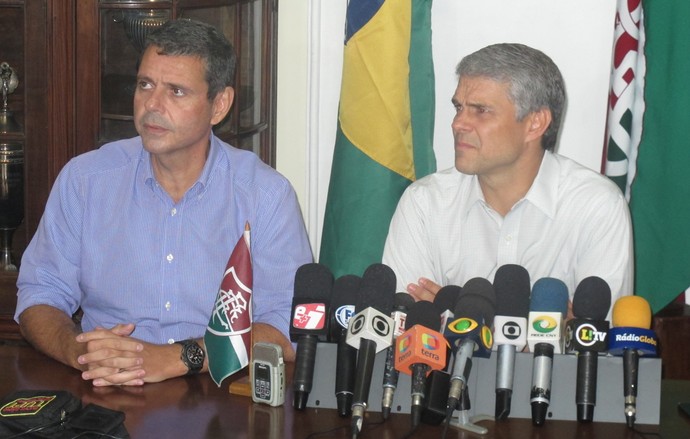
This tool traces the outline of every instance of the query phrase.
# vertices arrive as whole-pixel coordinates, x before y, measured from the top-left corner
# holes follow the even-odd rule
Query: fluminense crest
[[[246,287],[238,277],[233,266],[225,272],[224,280],[218,293],[217,299],[214,307],[209,328],[219,335],[225,333],[231,334],[245,331],[249,329],[251,321],[249,317],[249,311],[250,297],[252,292],[250,288]]]

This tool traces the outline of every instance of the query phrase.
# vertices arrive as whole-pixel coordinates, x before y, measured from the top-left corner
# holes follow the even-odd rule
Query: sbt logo
[[[594,325],[586,323],[579,326],[576,330],[576,338],[579,343],[584,346],[590,346],[598,342],[604,342],[607,334],[606,332],[597,331]]]

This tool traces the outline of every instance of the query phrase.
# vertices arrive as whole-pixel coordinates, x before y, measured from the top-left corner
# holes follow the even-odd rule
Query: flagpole
[[[245,222],[245,226],[243,234],[245,240],[251,256],[251,230],[249,221],[248,220]],[[250,330],[250,334],[249,359],[249,363],[251,363],[253,356],[253,343],[254,345],[253,338],[253,318],[252,320]],[[251,367],[250,370],[251,373]]]

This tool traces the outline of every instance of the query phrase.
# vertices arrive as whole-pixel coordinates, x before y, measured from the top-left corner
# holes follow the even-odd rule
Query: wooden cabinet
[[[237,51],[236,96],[230,115],[215,128],[216,134],[232,145],[255,152],[268,164],[275,166],[275,128],[277,0],[0,0],[0,62],[7,62],[17,73],[19,85],[9,97],[8,104],[21,128],[17,133],[0,133],[0,143],[8,139],[23,143],[24,219],[14,234],[12,253],[18,262],[39,223],[52,184],[60,170],[71,157],[98,147],[108,141],[136,135],[132,120],[132,102],[137,62],[139,55],[138,40],[144,33],[167,19],[188,18],[209,22],[222,30]],[[0,271],[0,338],[18,337],[12,318],[16,296],[16,273]]]
[[[275,59],[275,32],[277,8],[276,0],[181,0],[175,1],[81,0],[76,3],[76,111],[78,115],[75,141],[77,153],[85,152],[98,145],[117,139],[136,135],[132,121],[132,103],[137,63],[143,41],[147,33],[169,19],[187,18],[208,22],[220,29],[233,44],[237,53],[236,98],[229,118],[219,124],[215,130],[219,137],[240,148],[252,150],[270,164],[274,163]]]

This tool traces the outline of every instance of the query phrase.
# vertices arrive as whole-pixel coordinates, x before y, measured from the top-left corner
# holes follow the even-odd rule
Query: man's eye
[[[138,88],[143,89],[149,89],[151,88],[151,84],[146,81],[139,81],[138,84]]]
[[[172,91],[173,95],[178,96],[184,96],[184,94],[185,94],[183,90],[178,88],[173,88]]]

